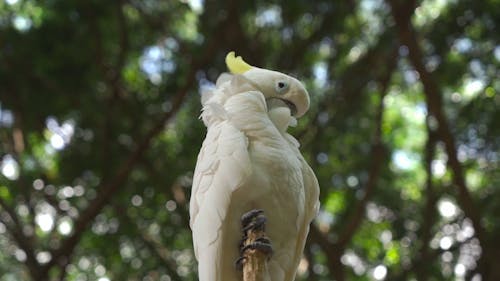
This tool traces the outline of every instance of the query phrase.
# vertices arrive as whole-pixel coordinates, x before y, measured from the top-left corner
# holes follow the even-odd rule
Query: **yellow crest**
[[[227,54],[227,55],[225,59],[226,64],[229,70],[232,74],[241,74],[251,69],[253,67],[247,63],[243,60],[241,56],[239,56],[235,57],[235,53],[236,52],[232,51]]]

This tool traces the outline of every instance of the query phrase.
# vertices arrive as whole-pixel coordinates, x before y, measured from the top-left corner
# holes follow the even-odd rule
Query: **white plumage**
[[[305,113],[309,106],[309,98],[307,92],[299,81],[281,73],[244,65],[245,69],[239,74],[222,74],[217,81],[216,88],[202,98],[203,107],[202,118],[207,128],[207,134],[200,151],[194,175],[190,206],[190,224],[192,229],[195,254],[198,261],[199,281],[241,281],[241,273],[235,269],[235,262],[239,256],[238,244],[241,238],[240,219],[243,214],[253,209],[263,209],[267,218],[266,232],[272,243],[274,253],[268,264],[270,281],[293,281],[300,260],[311,221],[316,215],[319,205],[318,197],[319,189],[315,175],[300,153],[297,140],[286,132],[287,127],[296,123],[295,116],[299,117]],[[230,59],[228,66],[233,70]]]

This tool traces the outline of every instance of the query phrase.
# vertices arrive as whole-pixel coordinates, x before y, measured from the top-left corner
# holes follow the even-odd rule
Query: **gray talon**
[[[242,252],[244,252],[249,249],[256,250],[257,250],[269,256],[271,256],[273,253],[273,249],[271,244],[269,243],[257,241],[254,242],[242,248]],[[270,240],[266,239],[264,239],[268,241]]]
[[[242,215],[241,220],[242,227],[244,228],[249,224],[256,218],[260,215],[263,214],[264,211],[260,209],[254,209]]]
[[[240,271],[243,270],[243,264],[246,259],[246,257],[242,256],[238,258],[235,263],[236,269]]]

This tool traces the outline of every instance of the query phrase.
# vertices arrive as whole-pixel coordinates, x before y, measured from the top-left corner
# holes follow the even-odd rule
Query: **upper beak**
[[[299,117],[303,116],[308,110],[310,105],[310,101],[308,93],[305,89],[299,89],[297,90],[291,91],[280,97],[289,107],[293,116],[298,118]]]

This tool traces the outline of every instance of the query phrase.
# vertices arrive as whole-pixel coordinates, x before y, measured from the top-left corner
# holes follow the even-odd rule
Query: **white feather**
[[[195,254],[199,264],[198,268],[200,281],[241,281],[241,273],[236,271],[234,264],[239,254],[238,244],[241,237],[240,218],[243,213],[256,208],[264,209],[268,219],[267,232],[273,244],[274,254],[269,263],[269,276],[272,281],[294,281],[297,266],[301,257],[310,224],[317,211],[319,189],[316,178],[298,150],[298,142],[284,131],[289,124],[290,111],[277,110],[271,119],[264,94],[256,89],[255,84],[241,75],[229,76],[225,75],[217,81],[217,87],[203,103],[202,119],[207,127],[207,134],[200,151],[194,175],[190,206],[190,225],[192,229]]]

